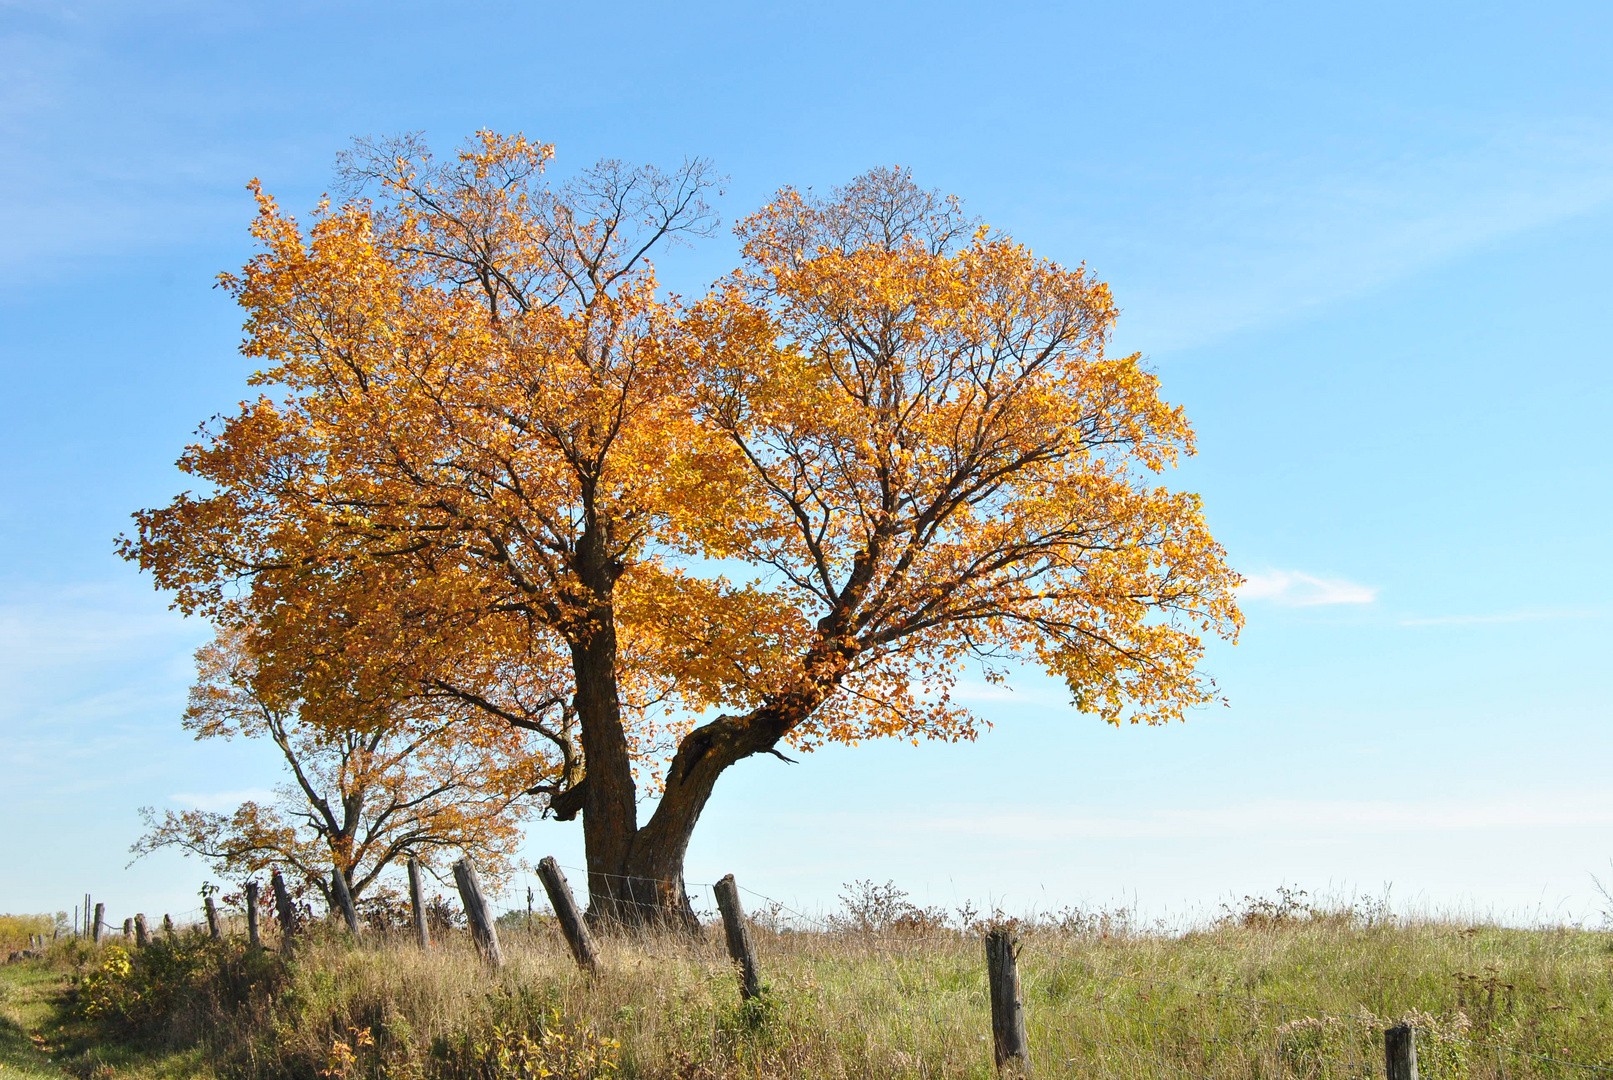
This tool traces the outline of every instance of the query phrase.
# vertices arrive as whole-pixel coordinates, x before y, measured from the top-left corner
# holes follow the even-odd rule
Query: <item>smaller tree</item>
[[[243,876],[279,868],[299,892],[315,891],[333,906],[332,868],[341,872],[355,901],[373,892],[387,867],[411,855],[434,870],[448,853],[463,851],[475,859],[481,872],[496,882],[507,873],[520,838],[519,825],[538,806],[526,796],[533,779],[552,771],[542,750],[529,748],[529,734],[455,700],[418,692],[367,703],[368,723],[324,724],[307,699],[285,696],[260,665],[249,632],[227,629],[197,653],[199,677],[191,692],[183,724],[199,738],[267,738],[278,750],[291,777],[274,802],[245,801],[232,812],[141,810],[149,830],[130,848],[138,857],[169,846],[200,856],[221,876]]]

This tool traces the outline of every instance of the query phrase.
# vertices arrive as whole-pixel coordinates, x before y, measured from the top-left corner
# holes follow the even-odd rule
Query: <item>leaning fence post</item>
[[[215,940],[221,939],[221,930],[216,906],[212,896],[203,898],[210,939]]]
[[[336,865],[333,869],[333,891],[339,907],[351,934],[356,938],[360,933],[356,910],[343,871]]]
[[[295,930],[295,911],[282,875],[279,871],[275,871],[271,878],[271,885],[274,893],[278,918],[281,930],[281,947],[283,952],[289,953],[292,949]]]
[[[1418,1080],[1418,1069],[1415,1039],[1415,1028],[1408,1024],[1403,1023],[1385,1030],[1385,1056],[1387,1080]]]
[[[147,946],[150,941],[146,919],[143,913],[138,913],[134,918],[133,922],[135,934],[135,942],[138,947],[143,948]]]
[[[105,905],[102,901],[94,904],[94,921],[91,936],[93,941],[98,943],[101,936],[101,929],[104,924],[104,917]]]
[[[590,971],[597,971],[597,955],[591,935],[578,909],[568,884],[556,860],[551,856],[543,858],[538,865],[538,874],[545,887],[563,933],[579,966]]]
[[[732,874],[727,874],[714,885],[715,897],[723,920],[729,956],[740,965],[741,987],[742,998],[747,1000],[759,996],[762,990],[758,967],[736,883]]]
[[[417,858],[411,856],[408,861],[408,871],[411,911],[419,946],[424,950],[430,949],[431,945],[428,923],[424,906],[421,870],[421,866]]]
[[[246,908],[249,944],[253,948],[261,948],[261,940],[259,922],[259,887],[256,881],[250,881],[245,884]]]
[[[482,952],[486,961],[494,967],[501,967],[503,963],[502,953],[497,934],[497,929],[474,867],[467,856],[454,863],[452,868],[475,943]]]
[[[985,943],[990,991],[995,1064],[1000,1072],[1011,1059],[1018,1059],[1017,1068],[1021,1075],[1029,1076],[1029,1058],[1017,964],[1017,939],[1008,927],[998,927],[987,932]]]

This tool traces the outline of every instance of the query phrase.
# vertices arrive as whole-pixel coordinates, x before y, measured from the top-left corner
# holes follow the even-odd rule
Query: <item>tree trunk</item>
[[[613,616],[607,605],[594,612],[595,632],[572,648],[577,708],[586,769],[583,814],[583,824],[590,900],[589,919],[634,922],[633,909],[640,898],[625,878],[637,828],[636,788],[632,773],[632,763],[621,719],[615,664],[617,651]]]
[[[690,837],[720,774],[740,759],[768,750],[815,711],[840,683],[850,654],[831,644],[835,634],[820,624],[820,637],[803,659],[804,675],[796,690],[744,716],[722,716],[687,733],[668,769],[663,795],[648,823],[638,829],[632,764],[621,716],[616,668],[617,644],[612,597],[617,570],[589,559],[587,552],[596,548],[586,535],[579,547],[578,573],[595,599],[571,646],[577,709],[586,770],[583,809],[589,896],[587,917],[591,924],[656,925],[699,930],[684,887],[683,866]]]
[[[615,911],[633,926],[653,922],[699,930],[685,891],[683,869],[689,840],[720,775],[730,766],[747,757],[770,750],[825,699],[839,680],[828,680],[743,716],[722,716],[687,733],[667,771],[663,793],[649,821],[634,836],[624,870],[625,886],[632,886],[630,910],[618,890]],[[591,899],[590,918],[601,916]]]
[[[582,812],[590,899],[588,915],[592,921],[609,920],[636,923],[639,896],[626,875],[637,827],[636,792],[629,749],[621,718],[619,688],[616,669],[618,649],[613,602],[614,587],[622,569],[608,554],[608,538],[591,522],[579,538],[573,568],[588,594],[588,607],[570,635],[577,710],[586,771]],[[584,492],[585,501],[591,502],[591,492]]]

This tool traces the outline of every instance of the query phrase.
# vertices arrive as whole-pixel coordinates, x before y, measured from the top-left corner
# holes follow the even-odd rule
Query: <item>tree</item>
[[[187,611],[218,612],[243,577],[265,608],[328,606],[287,597],[363,590],[376,574],[399,580],[386,620],[429,642],[477,640],[445,649],[467,665],[429,664],[434,688],[513,723],[519,716],[480,689],[508,657],[553,649],[567,657],[582,764],[545,787],[557,817],[582,813],[594,914],[678,913],[686,843],[720,773],[751,754],[880,736],[971,738],[978,721],[945,694],[960,665],[1031,661],[1064,676],[1076,705],[1110,718],[1170,719],[1213,693],[1196,668],[1203,632],[1235,633],[1234,576],[1203,525],[1196,498],[1151,487],[1147,479],[1192,445],[1190,429],[1135,358],[1107,359],[1102,349],[1115,313],[1105,286],[978,228],[899,172],[871,173],[825,202],[787,191],[742,227],[747,266],[692,309],[660,296],[645,256],[657,243],[709,228],[702,164],[669,175],[606,162],[556,191],[540,182],[549,149],[484,133],[450,165],[436,165],[415,142],[359,147],[345,169],[378,199],[322,208],[307,236],[264,195],[254,230],[265,251],[228,284],[248,313],[246,352],[266,363],[255,383],[286,387],[285,400],[249,402],[187,450],[180,464],[214,489],[138,515],[140,533],[123,545]],[[658,803],[641,829],[637,775],[664,748],[672,762],[649,786]],[[736,584],[699,559],[743,560],[762,576]]]
[[[276,747],[291,778],[271,804],[247,800],[229,814],[194,810],[157,816],[149,807],[142,811],[149,830],[131,849],[139,856],[170,846],[205,858],[220,876],[247,876],[274,869],[284,870],[296,890],[314,889],[334,909],[332,871],[340,872],[355,902],[372,891],[388,867],[410,855],[435,868],[452,852],[465,851],[496,881],[507,873],[520,838],[519,826],[534,808],[524,797],[535,776],[547,771],[541,752],[534,753],[519,730],[450,702],[413,694],[324,717],[308,701],[284,697],[284,681],[267,678],[249,631],[227,629],[197,653],[199,677],[191,692],[183,724],[199,738],[267,739]]]

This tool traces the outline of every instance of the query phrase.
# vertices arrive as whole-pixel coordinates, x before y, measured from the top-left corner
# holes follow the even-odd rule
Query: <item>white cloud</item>
[[[1263,573],[1250,573],[1240,591],[1241,598],[1247,600],[1268,600],[1283,606],[1298,607],[1350,604],[1368,604],[1374,602],[1378,589],[1339,578],[1326,578],[1298,571],[1275,570]]]
[[[1067,703],[1067,695],[1060,695],[1056,684],[1036,685],[1039,681],[1045,683],[1045,677],[1039,672],[1023,669],[1014,672],[1012,682],[992,683],[964,681],[957,684],[953,691],[954,700],[969,703],[1012,703],[1020,705],[1057,705]]]
[[[276,799],[276,792],[262,788],[249,788],[236,791],[194,794],[174,794],[169,796],[171,801],[188,808],[212,812],[230,812],[245,801],[267,802]]]

